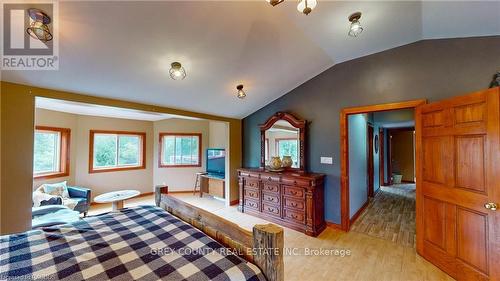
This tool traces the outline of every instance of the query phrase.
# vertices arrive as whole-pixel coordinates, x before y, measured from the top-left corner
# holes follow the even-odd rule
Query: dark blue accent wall
[[[243,121],[243,167],[258,167],[260,156],[260,132],[258,126],[277,111],[286,111],[309,121],[306,150],[309,157],[306,160],[307,170],[326,174],[325,191],[325,216],[327,221],[340,223],[340,155],[339,115],[342,108],[425,98],[434,101],[487,88],[495,72],[500,71],[500,36],[434,40],[421,41],[336,65],[327,70],[247,117]],[[334,156],[334,165],[320,164],[320,156]]]

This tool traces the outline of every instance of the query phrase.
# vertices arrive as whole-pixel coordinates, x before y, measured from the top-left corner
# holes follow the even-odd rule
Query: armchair
[[[68,207],[80,213],[82,213],[86,216],[90,206],[91,196],[91,190],[89,189],[77,186],[65,186],[67,189],[67,197],[59,196],[54,196],[41,203],[40,205],[63,205]],[[36,189],[34,193],[40,194],[40,193],[44,194],[45,192],[44,185],[42,185]],[[50,195],[43,195],[47,197]]]
[[[84,216],[86,216],[90,206],[91,198],[91,189],[75,186],[68,186],[68,189],[69,197],[74,200],[78,201],[78,203],[75,207],[74,210],[84,214]]]

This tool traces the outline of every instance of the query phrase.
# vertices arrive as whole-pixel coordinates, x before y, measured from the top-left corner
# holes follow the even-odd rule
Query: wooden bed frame
[[[236,224],[228,221],[207,211],[194,206],[172,196],[168,195],[168,187],[164,186],[157,188],[155,192],[155,199],[156,205],[197,228],[205,233],[209,236],[223,245],[233,250],[246,260],[253,263],[258,266],[268,281],[284,281],[284,265],[283,258],[284,236],[283,228],[277,226],[273,224],[257,225],[253,226],[253,232],[243,229]]]

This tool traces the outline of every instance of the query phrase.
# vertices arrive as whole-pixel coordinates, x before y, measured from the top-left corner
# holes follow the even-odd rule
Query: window
[[[145,141],[146,133],[107,131],[102,131],[90,130],[90,137],[89,173],[108,172],[122,170],[145,169],[145,149],[146,145]]]
[[[293,138],[291,139],[276,139],[276,150],[279,157],[286,156],[291,156],[293,163],[292,167],[298,167],[298,143],[297,139]]]
[[[39,179],[61,177],[69,176],[69,153],[70,129],[39,126],[36,125],[34,139],[34,159],[33,164],[34,178]]]
[[[201,134],[197,133],[182,134],[178,133],[160,133],[159,163],[159,167],[201,167]]]

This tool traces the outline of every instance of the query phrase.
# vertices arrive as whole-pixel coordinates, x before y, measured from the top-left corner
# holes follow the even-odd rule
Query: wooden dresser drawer
[[[283,198],[284,202],[284,207],[297,209],[300,210],[304,210],[305,208],[305,203],[303,199],[296,199],[286,196]]]
[[[305,194],[305,190],[302,188],[298,187],[286,186],[286,184],[283,188],[283,195],[285,195],[300,198],[304,198]]]
[[[260,198],[259,194],[259,190],[254,188],[245,188],[244,193],[245,198],[248,197],[253,198],[258,200]]]
[[[269,204],[263,203],[263,210],[262,210],[264,213],[276,216],[280,216],[281,215],[280,208],[281,207]]]
[[[289,185],[307,186],[310,186],[310,181],[306,179],[294,178],[283,178],[282,181],[282,183]]]
[[[256,201],[248,199],[245,199],[244,202],[245,207],[246,207],[257,210],[258,212],[259,208],[259,203]]]
[[[280,187],[279,183],[271,182],[264,181],[263,184],[263,191],[270,192],[272,192],[279,193]]]
[[[256,188],[260,187],[259,186],[259,180],[255,179],[245,179],[245,187]]]
[[[293,221],[303,223],[305,222],[305,213],[300,211],[297,211],[289,209],[284,209],[284,217]]]
[[[264,192],[262,194],[262,199],[263,203],[280,204],[280,198],[279,194],[274,193],[270,193]]]

